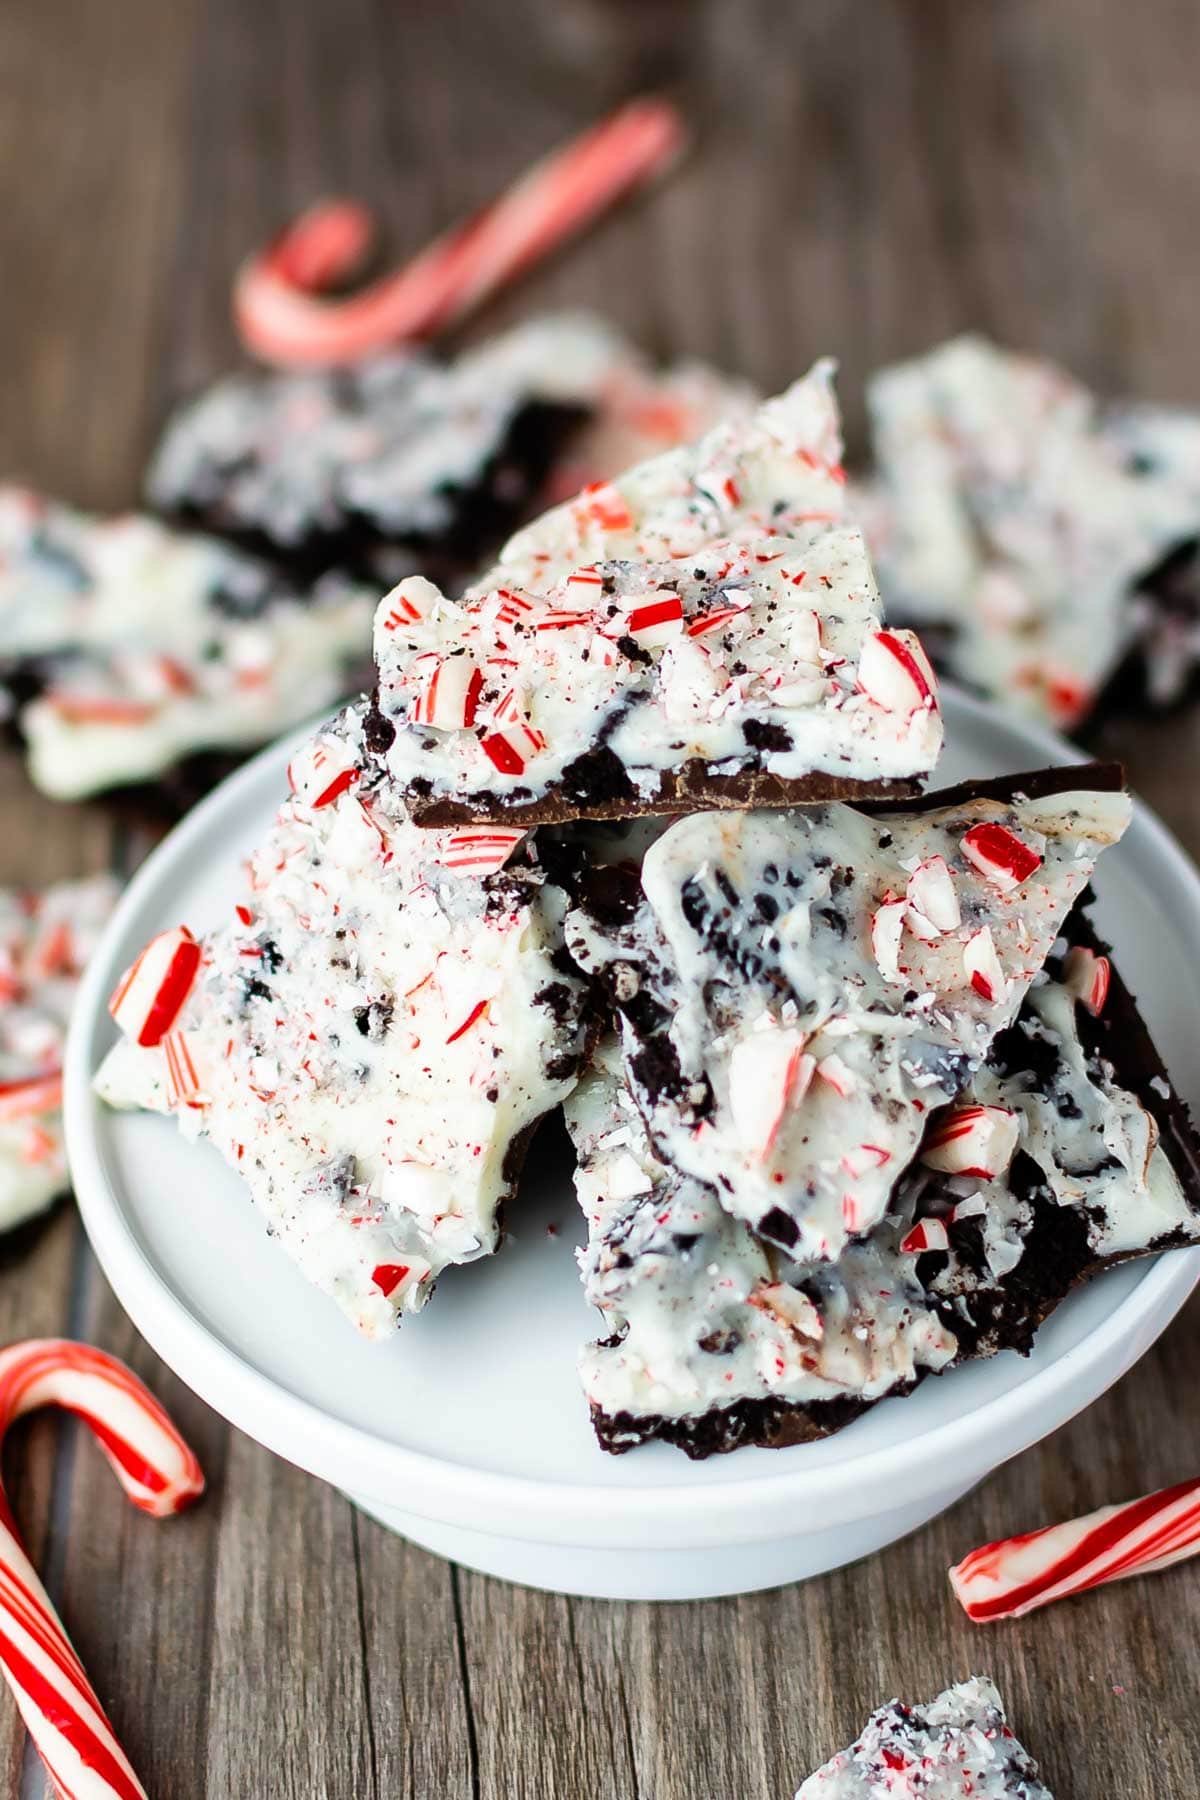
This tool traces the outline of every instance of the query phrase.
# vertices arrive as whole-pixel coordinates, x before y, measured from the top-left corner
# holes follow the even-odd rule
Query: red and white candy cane
[[[0,1664],[36,1747],[62,1800],[146,1800],[145,1792],[126,1757],[45,1590],[21,1546],[9,1507],[0,1491]],[[92,1430],[133,1504],[155,1517],[166,1517],[183,1509],[203,1491],[204,1479],[196,1459],[152,1394],[119,1361],[86,1345],[49,1338],[18,1343],[0,1352],[0,1435],[23,1413],[54,1404],[82,1418]]]
[[[347,298],[331,298],[321,292],[357,267],[371,232],[370,216],[354,202],[335,200],[313,206],[237,272],[234,292],[234,316],[243,341],[256,356],[283,366],[325,366],[355,362],[391,344],[436,335],[452,326],[634,188],[664,172],[679,156],[686,136],[678,111],[665,101],[647,98],[632,102],[541,161],[490,204],[441,236],[407,265]]]
[[[1123,1504],[1103,1507],[1086,1516],[1021,1536],[998,1541],[976,1549],[948,1572],[953,1591],[970,1618],[978,1623],[1021,1616],[1060,1599],[1112,1581],[1157,1571],[1200,1553],[1200,1479],[1193,1479]]]

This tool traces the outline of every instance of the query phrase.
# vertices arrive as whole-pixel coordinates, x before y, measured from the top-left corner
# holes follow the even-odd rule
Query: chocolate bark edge
[[[1109,988],[1102,1011],[1096,1018],[1085,1007],[1077,1007],[1077,1029],[1085,1051],[1100,1054],[1111,1064],[1117,1083],[1132,1093],[1157,1124],[1161,1144],[1191,1205],[1200,1213],[1200,1138],[1189,1108],[1174,1085],[1136,1001],[1112,957],[1111,947],[1100,937],[1085,909],[1089,899],[1085,892],[1064,923],[1063,934],[1070,944],[1109,958]]]
[[[412,794],[410,802],[414,823],[428,829],[467,824],[550,825],[593,820],[616,820],[718,810],[779,810],[798,805],[875,802],[896,805],[920,799],[922,790],[916,780],[896,779],[871,780],[814,772],[788,782],[762,768],[749,768],[728,776],[711,775],[702,759],[691,759],[678,769],[664,772],[654,793],[639,795],[625,777],[627,792],[597,792],[575,802],[560,792],[533,799],[512,801],[486,795],[473,802]]]
[[[593,1403],[590,1410],[593,1427],[601,1449],[618,1456],[649,1441],[661,1441],[683,1450],[690,1459],[698,1461],[746,1447],[785,1448],[823,1439],[851,1423],[874,1404],[868,1400],[840,1399],[811,1403],[795,1403],[772,1397],[739,1400],[728,1407],[712,1409],[702,1414],[671,1417],[660,1415],[638,1415],[623,1411],[608,1415]]]
[[[923,813],[989,798],[1008,803],[1021,798],[1036,800],[1075,790],[1119,793],[1125,786],[1123,765],[1113,761],[1060,765],[1009,775],[968,780],[937,791],[924,789],[914,780],[866,780],[816,772],[788,782],[762,769],[748,769],[731,776],[711,776],[702,760],[694,759],[663,775],[655,794],[598,793],[574,803],[558,792],[539,799],[509,801],[497,796],[484,796],[475,802],[432,797],[413,792],[410,801],[414,823],[429,829],[466,824],[563,824],[577,821],[669,816],[683,811],[784,810],[796,805],[854,804],[873,814],[899,810]]]
[[[930,812],[990,799],[1008,803],[1024,799],[1035,801],[1075,790],[1094,792],[1122,792],[1125,787],[1125,772],[1121,762],[1091,760],[1082,763],[1057,765],[1006,775],[968,779],[946,788],[922,791],[912,802],[903,804],[903,810],[918,813]],[[864,801],[864,809],[873,813],[898,810],[892,801]]]

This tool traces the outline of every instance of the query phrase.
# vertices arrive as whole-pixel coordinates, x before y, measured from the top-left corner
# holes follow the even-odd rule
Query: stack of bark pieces
[[[1197,1144],[1134,1005],[1082,911],[1094,862],[1130,820],[1118,770],[1088,765],[922,793],[943,744],[936,683],[917,637],[886,625],[861,533],[846,520],[839,426],[827,364],[755,413],[579,495],[516,535],[493,568],[456,601],[419,576],[394,587],[375,614],[376,692],[340,715],[292,766],[292,791],[234,920],[178,959],[183,939],[152,944],[115,1008],[126,1034],[99,1077],[111,1102],[168,1110],[232,1161],[301,1267],[373,1335],[425,1302],[439,1269],[492,1251],[530,1129],[563,1104],[589,1231],[582,1276],[605,1332],[583,1355],[583,1377],[601,1445],[615,1452],[660,1437],[695,1455],[820,1436],[952,1363],[1029,1343],[1038,1324],[1083,1275],[1114,1260],[1200,1237]]]

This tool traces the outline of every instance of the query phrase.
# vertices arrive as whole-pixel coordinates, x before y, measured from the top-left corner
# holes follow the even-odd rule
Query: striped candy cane
[[[320,366],[354,362],[388,345],[442,333],[636,187],[665,171],[682,152],[685,131],[677,111],[665,101],[647,98],[629,104],[544,159],[490,204],[437,239],[410,263],[347,299],[322,298],[321,291],[356,268],[371,234],[370,214],[351,201],[320,202],[242,266],[235,281],[234,314],[243,341],[254,354],[282,366]]]
[[[950,1584],[968,1616],[977,1623],[1019,1617],[1055,1601],[1109,1582],[1164,1569],[1200,1552],[1200,1479],[1194,1479],[1121,1505],[1105,1506],[1083,1517],[1025,1535],[999,1540],[975,1550],[949,1571]]]
[[[19,1540],[10,1509],[0,1489],[0,1664],[58,1796],[69,1800],[146,1800],[145,1792],[123,1752],[50,1601]],[[133,1504],[155,1517],[166,1517],[183,1509],[203,1491],[204,1480],[196,1459],[150,1392],[119,1362],[98,1350],[66,1340],[46,1339],[15,1344],[0,1353],[0,1438],[14,1420],[35,1408],[55,1404],[87,1422]]]

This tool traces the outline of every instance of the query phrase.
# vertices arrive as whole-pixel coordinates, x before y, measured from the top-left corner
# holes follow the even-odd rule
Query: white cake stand
[[[1154,1342],[1200,1277],[1200,1253],[1180,1252],[1112,1273],[1074,1296],[1048,1323],[1030,1360],[1007,1355],[926,1383],[909,1399],[886,1402],[831,1441],[775,1452],[748,1450],[698,1465],[660,1444],[614,1459],[595,1446],[575,1373],[576,1349],[596,1328],[576,1281],[577,1214],[561,1161],[542,1155],[511,1221],[513,1239],[500,1258],[447,1274],[432,1305],[385,1346],[360,1341],[334,1306],[310,1289],[262,1229],[238,1179],[208,1146],[187,1146],[164,1118],[112,1114],[94,1100],[89,1081],[113,1034],[104,1001],[120,972],[151,933],[183,919],[200,928],[224,917],[241,885],[240,861],[261,835],[282,795],[291,741],[266,751],[203,802],[148,860],[125,894],[83,985],[68,1053],[65,1105],[70,1156],[84,1221],[105,1273],[136,1326],[177,1374],[227,1419],[280,1455],[341,1488],[375,1517],[425,1547],[487,1573],[558,1591],[600,1597],[678,1599],[750,1591],[813,1575],[874,1551],[932,1518],[1002,1462],[1060,1425],[1112,1384]],[[1141,806],[1125,841],[1101,861],[1098,914],[1186,1100],[1200,1102],[1200,1056],[1193,1025],[1200,1012],[1200,880],[1159,823]],[[950,691],[945,698],[950,743],[938,779],[950,781],[1076,759],[1065,744]]]

